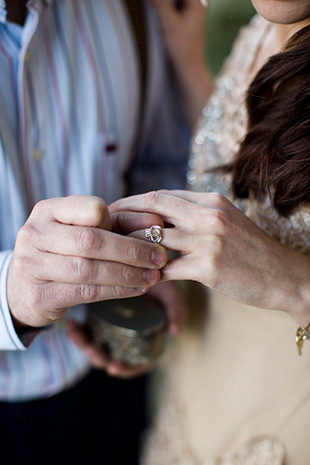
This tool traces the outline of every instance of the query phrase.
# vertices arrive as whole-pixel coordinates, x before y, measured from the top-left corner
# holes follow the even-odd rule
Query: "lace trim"
[[[208,461],[210,460],[205,461],[203,465],[283,465],[285,457],[285,449],[280,439],[275,436],[266,436],[262,435],[250,439],[240,451],[233,454],[228,454],[219,459]]]
[[[246,443],[239,451],[225,454],[221,457],[206,460],[202,462],[198,460],[194,453],[190,448],[186,440],[184,432],[182,419],[185,413],[179,404],[175,395],[177,387],[171,381],[165,394],[155,426],[151,433],[147,439],[142,460],[142,465],[284,465],[285,455],[285,448],[280,438],[274,435],[261,435],[250,438]],[[170,380],[177,379],[172,374]]]

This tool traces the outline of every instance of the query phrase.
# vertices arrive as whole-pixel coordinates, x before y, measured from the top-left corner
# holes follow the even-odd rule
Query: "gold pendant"
[[[305,328],[300,326],[297,327],[295,338],[296,343],[299,355],[302,355],[302,348],[305,340],[310,340],[309,327],[310,329],[310,320],[309,322]]]

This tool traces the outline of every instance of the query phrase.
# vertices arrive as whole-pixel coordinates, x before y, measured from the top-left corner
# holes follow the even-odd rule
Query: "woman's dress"
[[[172,351],[167,355],[164,366],[165,372],[164,389],[154,427],[146,442],[143,465],[310,465],[310,343],[305,343],[302,356],[298,355],[295,343],[296,324],[285,312],[260,309],[241,304],[211,291],[208,300],[208,312],[200,331],[194,332],[185,328]],[[193,142],[188,174],[188,182],[191,190],[208,192],[215,191],[230,197],[230,175],[206,174],[206,169],[231,160],[245,134],[247,122],[245,105],[246,77],[270,25],[256,16],[247,27],[242,30],[218,80],[217,89],[209,103],[204,109]],[[262,204],[251,198],[237,204],[255,223],[282,243],[308,254],[310,250],[310,206],[303,206],[284,219],[277,213],[268,198]]]

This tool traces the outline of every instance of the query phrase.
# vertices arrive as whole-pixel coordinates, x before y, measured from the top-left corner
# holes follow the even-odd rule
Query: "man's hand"
[[[154,299],[159,301],[165,309],[166,315],[168,322],[168,329],[169,333],[173,336],[177,336],[180,330],[185,318],[187,311],[187,302],[178,282],[162,282],[157,284],[148,291],[148,296]]]
[[[94,344],[88,334],[87,328],[73,321],[67,321],[67,332],[68,336],[88,357],[91,365],[95,368],[105,370],[109,375],[125,379],[135,377],[144,374],[152,369],[154,365],[133,366],[129,366],[123,363],[110,359],[102,347]],[[187,305],[185,298],[177,282],[166,282],[157,284],[149,290],[148,295],[152,298],[159,301],[165,309],[168,322],[168,331],[174,336],[178,334],[186,313]]]
[[[71,196],[64,198],[57,198],[41,201],[34,208],[29,218],[18,234],[8,275],[7,288],[8,301],[15,325],[45,326],[62,318],[69,307],[80,304],[109,299],[128,297],[143,294],[160,279],[160,270],[167,263],[167,254],[164,248],[135,238],[123,236],[111,231],[111,218],[105,202],[100,198],[88,196]],[[135,222],[135,214],[123,212],[114,216],[113,222],[120,230],[131,232]],[[138,215],[137,223],[143,228],[149,226],[157,215]]]
[[[110,359],[107,355],[103,348],[92,343],[85,326],[79,324],[73,321],[68,321],[67,331],[68,337],[82,350],[83,350],[89,359],[90,364],[95,368],[101,370],[105,370],[109,375],[124,379],[128,379],[139,376],[146,373],[152,369],[152,365],[134,366],[130,366],[120,362]]]

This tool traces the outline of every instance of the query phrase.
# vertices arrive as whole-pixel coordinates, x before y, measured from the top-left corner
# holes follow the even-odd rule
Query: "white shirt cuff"
[[[13,254],[12,250],[0,252],[0,351],[21,350],[27,349],[18,336],[15,330],[12,319],[7,299],[7,277],[9,265]]]

